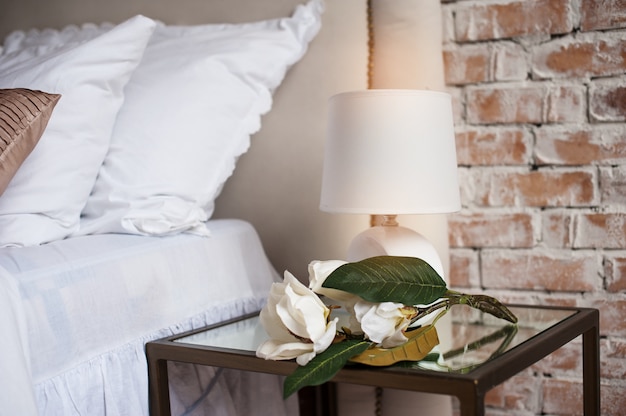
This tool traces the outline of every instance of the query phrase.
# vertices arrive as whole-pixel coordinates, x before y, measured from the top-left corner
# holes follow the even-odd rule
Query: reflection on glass
[[[263,327],[259,322],[258,316],[250,318],[188,336],[176,339],[173,341],[184,343],[207,346],[240,350],[247,351],[256,351],[257,346],[269,338]]]
[[[534,308],[528,307],[509,307],[519,320],[516,325],[465,306],[456,306],[451,308],[446,318],[450,319],[452,327],[450,340],[441,343],[446,345],[445,351],[439,346],[424,360],[417,362],[406,362],[398,365],[404,368],[417,368],[443,372],[466,373],[495,357],[513,348],[577,312],[570,310]],[[257,317],[254,317],[174,340],[177,342],[254,352],[259,344],[268,338]]]

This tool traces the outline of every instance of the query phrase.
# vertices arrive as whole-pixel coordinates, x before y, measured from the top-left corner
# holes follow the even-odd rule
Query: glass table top
[[[519,318],[515,325],[468,307],[458,305],[451,308],[445,316],[437,321],[436,326],[440,342],[426,359],[418,362],[406,362],[395,365],[407,368],[419,368],[442,372],[466,373],[495,357],[525,342],[543,331],[577,313],[577,310],[510,306],[511,311]],[[268,337],[257,316],[249,318],[172,340],[176,342],[225,349],[253,352]]]

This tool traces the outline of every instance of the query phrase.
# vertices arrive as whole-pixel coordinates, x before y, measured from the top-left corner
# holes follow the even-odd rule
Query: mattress
[[[0,289],[7,301],[0,304],[1,314],[14,317],[5,328],[10,343],[0,348],[9,355],[23,348],[27,352],[22,363],[14,361],[13,371],[29,369],[39,414],[68,414],[66,409],[76,409],[75,414],[147,414],[147,379],[144,345],[147,341],[224,320],[260,309],[265,301],[271,284],[278,276],[267,259],[257,234],[249,223],[239,220],[213,220],[208,223],[211,234],[208,238],[185,234],[161,238],[113,234],[78,237],[36,247],[0,249]]]

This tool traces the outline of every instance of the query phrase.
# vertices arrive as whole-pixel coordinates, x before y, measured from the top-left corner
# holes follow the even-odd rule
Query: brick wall
[[[602,415],[626,415],[626,325],[626,0],[442,0],[444,27],[444,57],[447,87],[454,97],[463,211],[450,217],[451,285],[458,290],[486,292],[509,302],[549,305],[573,305],[598,308],[601,314]],[[488,396],[490,415],[579,414],[582,407],[581,339],[577,340],[493,391]]]

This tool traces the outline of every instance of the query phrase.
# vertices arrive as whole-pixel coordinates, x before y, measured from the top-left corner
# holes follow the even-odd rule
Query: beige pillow
[[[41,137],[51,116],[53,110],[61,95],[26,89],[0,89],[0,195],[2,194],[22,163],[31,152]]]

